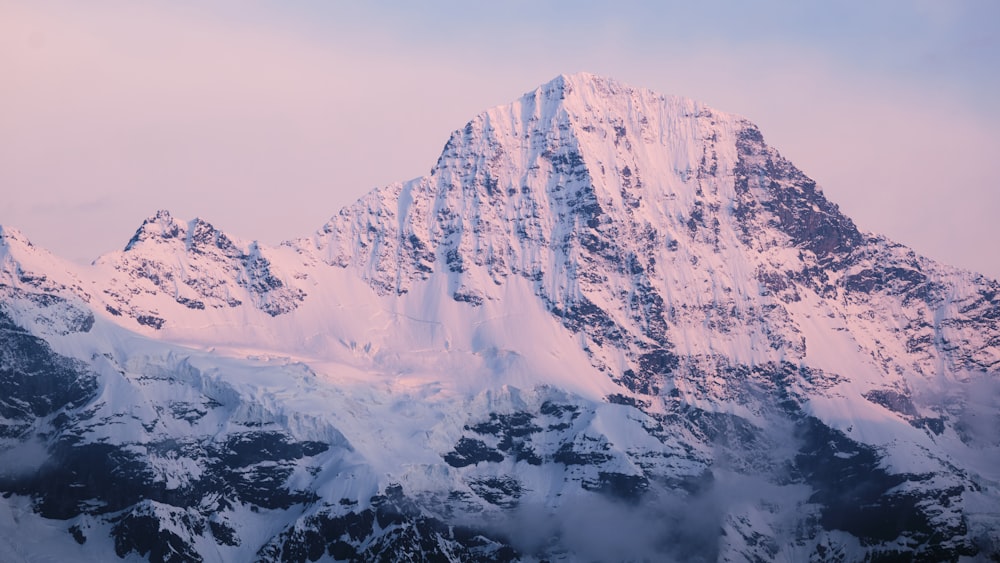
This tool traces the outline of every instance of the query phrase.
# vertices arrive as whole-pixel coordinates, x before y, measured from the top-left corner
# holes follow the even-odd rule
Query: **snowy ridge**
[[[125,248],[81,269],[51,256],[11,229],[0,229],[0,369],[2,449],[34,453],[22,467],[0,465],[0,529],[4,538],[27,532],[52,540],[27,546],[0,543],[6,559],[136,557],[175,561],[439,559],[450,560],[860,560],[880,557],[949,560],[1000,553],[1000,445],[996,378],[1000,365],[1000,283],[935,263],[880,236],[859,231],[810,179],[765,142],[757,127],[741,117],[588,74],[558,77],[514,102],[482,113],[452,135],[429,176],[375,190],[337,214],[314,235],[272,248],[231,238],[200,218],[184,223],[163,210],[145,220]],[[64,468],[86,466],[95,473],[76,475]]]
[[[302,292],[287,287],[285,282],[273,272],[270,263],[257,243],[238,243],[200,218],[184,224],[171,217],[167,211],[160,211],[145,221],[122,252],[102,257],[95,265],[124,274],[121,284],[115,283],[119,278],[112,273],[113,289],[105,291],[113,302],[127,310],[136,300],[131,296],[165,294],[181,305],[194,310],[238,307],[247,300],[256,308],[274,317],[295,309],[303,296]],[[129,310],[130,315],[142,324],[160,329],[164,321],[153,312]],[[111,314],[122,314],[120,309],[109,305]]]

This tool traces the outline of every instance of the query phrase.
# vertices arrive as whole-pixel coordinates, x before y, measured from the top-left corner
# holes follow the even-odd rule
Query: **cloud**
[[[0,479],[15,479],[33,474],[49,459],[49,453],[43,443],[33,439],[29,439],[4,449],[0,448]]]
[[[640,504],[625,503],[595,494],[573,497],[555,509],[527,504],[519,506],[495,524],[495,530],[509,541],[518,552],[545,558],[564,548],[572,559],[598,562],[631,561],[715,561],[718,555],[723,513],[718,495],[707,492],[690,497],[659,495]]]

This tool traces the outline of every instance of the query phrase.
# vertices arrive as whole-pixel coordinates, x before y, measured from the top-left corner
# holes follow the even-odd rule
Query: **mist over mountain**
[[[84,268],[55,257],[6,226],[0,236],[0,560],[145,558],[151,561],[584,560],[611,561],[955,561],[1000,557],[1000,283],[929,260],[884,237],[860,231],[809,177],[768,144],[755,124],[688,99],[669,97],[589,74],[559,76],[510,104],[486,111],[452,134],[428,176],[379,188],[339,212],[313,234],[272,247],[231,237],[203,219],[181,220],[162,210],[147,218],[123,247]]]

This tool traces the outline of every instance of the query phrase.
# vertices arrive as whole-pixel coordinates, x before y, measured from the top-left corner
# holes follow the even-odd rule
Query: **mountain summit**
[[[356,268],[380,294],[401,294],[436,277],[454,299],[475,305],[503,298],[508,277],[520,278],[568,329],[586,334],[597,361],[619,376],[629,371],[639,374],[636,385],[663,387],[630,351],[667,357],[671,342],[682,345],[692,359],[720,354],[753,364],[806,357],[805,318],[820,307],[839,319],[859,316],[845,305],[868,306],[878,318],[866,332],[882,332],[885,326],[931,324],[951,301],[981,312],[996,306],[987,293],[962,290],[948,297],[938,277],[971,276],[942,268],[885,239],[864,234],[827,199],[815,183],[765,143],[756,125],[683,98],[669,98],[588,74],[561,76],[510,105],[487,111],[453,134],[429,177],[376,190],[332,219],[310,244],[299,241],[299,248],[318,251],[326,264]],[[907,344],[914,335],[896,331],[877,342],[848,328],[848,339],[865,348],[864,357],[895,341],[893,356],[902,358],[920,347],[928,361],[916,369],[925,376],[936,374],[941,361],[949,361],[941,347]],[[992,369],[1000,362],[997,349],[982,341],[972,362],[959,361],[955,369]],[[888,298],[906,297],[908,320],[898,319],[898,307],[872,300],[883,293]],[[973,321],[966,332],[944,336],[943,341],[973,340],[980,327]],[[875,377],[899,377],[895,369],[880,368]],[[816,341],[830,339],[821,329]],[[824,328],[840,328],[839,320]]]
[[[744,118],[593,75],[560,76],[510,104],[486,111],[452,134],[429,176],[373,190],[310,235],[275,247],[235,240],[201,219],[183,223],[162,210],[145,221],[124,249],[76,270],[4,230],[0,293],[0,415],[3,458],[25,460],[0,464],[0,538],[37,537],[30,545],[0,539],[6,559],[139,557],[157,561],[478,560],[949,560],[1000,555],[997,429],[1000,361],[1000,283],[936,263],[878,235],[862,232]]]

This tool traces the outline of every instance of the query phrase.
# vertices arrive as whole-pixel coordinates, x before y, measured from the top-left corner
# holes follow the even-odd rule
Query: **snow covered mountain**
[[[272,248],[231,238],[201,219],[183,223],[162,210],[146,220],[124,248],[83,269],[53,257],[10,228],[0,233],[0,560],[106,560],[117,557],[157,561],[478,560],[959,561],[1000,555],[1000,283],[938,264],[878,235],[860,232],[807,176],[765,143],[758,128],[743,118],[592,75],[560,76],[513,103],[480,114],[450,138],[429,176],[375,190],[340,212],[313,235]]]

